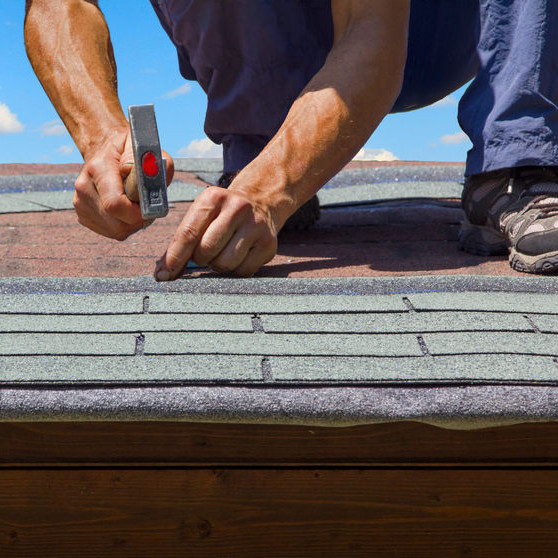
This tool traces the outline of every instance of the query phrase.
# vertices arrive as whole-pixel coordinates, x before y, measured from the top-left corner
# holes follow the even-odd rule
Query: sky
[[[175,48],[161,27],[148,0],[101,0],[100,5],[105,15],[112,37],[118,70],[120,100],[126,114],[129,105],[154,103],[162,147],[173,156],[182,157],[220,156],[220,148],[209,141],[203,131],[206,102],[205,94],[195,82],[184,80],[179,73]],[[81,156],[35,76],[26,56],[23,39],[24,0],[0,0],[0,51],[2,58],[0,69],[0,163],[59,163],[82,162]],[[457,106],[463,88],[430,107],[404,114],[388,115],[360,152],[358,158],[440,161],[464,161],[471,144],[457,124]]]

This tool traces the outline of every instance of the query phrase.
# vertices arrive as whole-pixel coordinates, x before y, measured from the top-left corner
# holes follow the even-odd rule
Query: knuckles
[[[118,214],[121,208],[121,200],[119,196],[105,196],[100,200],[101,206],[104,212],[110,216],[114,216]]]
[[[90,177],[94,177],[99,175],[103,173],[105,165],[101,157],[94,157],[84,164],[84,170]]]
[[[174,242],[184,243],[189,244],[196,242],[199,232],[194,226],[189,223],[182,223],[177,230],[174,237]]]
[[[133,232],[133,231],[126,229],[127,230],[122,229],[114,231],[112,238],[117,241],[121,242],[126,240]]]

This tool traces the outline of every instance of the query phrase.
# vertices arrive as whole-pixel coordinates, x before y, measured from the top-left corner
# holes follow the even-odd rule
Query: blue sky
[[[127,113],[127,105],[154,103],[163,147],[173,156],[202,156],[216,154],[203,131],[203,125],[206,101],[203,91],[193,82],[187,82],[180,76],[174,47],[160,26],[148,0],[100,0],[111,32],[117,61],[121,104]],[[81,162],[81,157],[63,126],[34,74],[26,56],[23,41],[24,0],[2,0],[0,4],[0,51],[3,61],[0,67],[0,163],[54,163]],[[463,90],[459,90],[436,105],[410,113],[388,116],[367,143],[365,155],[394,156],[403,160],[464,161],[470,143],[460,131],[456,118],[457,104]]]

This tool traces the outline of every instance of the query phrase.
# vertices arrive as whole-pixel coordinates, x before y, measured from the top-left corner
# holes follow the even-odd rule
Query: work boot
[[[295,212],[286,222],[282,230],[288,231],[291,230],[301,230],[306,229],[313,225],[320,217],[320,203],[316,194],[312,198],[295,211]],[[216,184],[222,188],[228,188],[238,173],[223,173]]]
[[[510,266],[514,269],[521,272],[545,274],[558,272],[558,167],[523,167],[515,169],[505,169],[466,177],[462,200],[462,205],[466,216],[459,234],[459,247],[470,253],[481,255],[500,255],[509,253]]]

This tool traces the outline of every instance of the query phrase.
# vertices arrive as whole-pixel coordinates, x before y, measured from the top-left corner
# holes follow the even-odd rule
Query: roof
[[[449,427],[466,428],[519,422],[556,420],[558,369],[558,287],[554,278],[523,275],[512,271],[505,259],[466,255],[456,250],[456,234],[461,216],[458,199],[463,166],[434,164],[350,165],[321,190],[322,217],[316,228],[282,235],[279,254],[254,280],[220,278],[207,270],[189,269],[182,280],[159,284],[147,275],[162,252],[189,201],[204,184],[218,178],[219,161],[179,160],[172,215],[123,243],[103,239],[77,225],[72,211],[49,209],[58,194],[70,195],[73,175],[49,167],[50,174],[0,173],[0,266],[0,420],[140,420],[158,419],[344,425],[401,420],[418,420]],[[23,201],[35,208],[25,212],[9,204]]]

